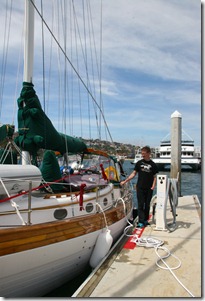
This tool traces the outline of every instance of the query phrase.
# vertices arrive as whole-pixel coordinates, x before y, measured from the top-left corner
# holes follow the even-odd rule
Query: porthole
[[[108,200],[109,199],[105,198],[103,200],[103,205],[106,206],[107,206],[108,202]]]
[[[85,209],[87,213],[89,213],[93,211],[94,207],[92,203],[88,203],[88,205],[87,203]]]
[[[67,210],[65,209],[56,209],[54,212],[54,217],[59,220],[60,220],[64,219],[67,215]]]

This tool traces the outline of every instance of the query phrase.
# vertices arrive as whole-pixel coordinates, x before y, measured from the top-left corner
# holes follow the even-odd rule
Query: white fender
[[[113,241],[113,238],[110,233],[110,230],[106,228],[104,228],[97,238],[97,240],[89,262],[91,267],[94,268],[95,268],[106,255],[110,249],[111,246]]]

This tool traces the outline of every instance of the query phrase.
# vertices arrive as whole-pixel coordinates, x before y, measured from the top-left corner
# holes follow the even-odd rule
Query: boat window
[[[108,200],[109,199],[105,198],[103,200],[103,205],[106,206],[107,206],[108,202]]]
[[[67,210],[63,208],[61,209],[56,209],[54,212],[54,217],[59,220],[60,220],[64,219],[67,215]]]
[[[85,209],[87,213],[89,213],[93,211],[94,207],[92,203],[88,203],[88,205],[87,203]]]

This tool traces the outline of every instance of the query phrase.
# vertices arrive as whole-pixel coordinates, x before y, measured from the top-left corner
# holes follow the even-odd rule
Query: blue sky
[[[171,124],[171,114],[176,110],[182,114],[182,127],[186,133],[194,139],[196,145],[201,145],[201,1],[193,0],[102,0],[102,32],[99,25],[101,13],[100,8],[101,0],[84,1],[85,8],[89,3],[92,11],[92,20],[96,38],[97,57],[100,57],[99,45],[102,44],[101,57],[101,97],[99,101],[103,103],[103,110],[113,141],[138,145],[158,146],[161,140],[170,132]],[[58,95],[59,86],[54,89],[55,81],[50,84],[49,104],[44,104],[42,88],[42,61],[40,57],[42,50],[40,43],[41,31],[39,18],[36,22],[35,37],[36,37],[33,81],[38,95],[47,114],[59,131],[65,128],[67,134],[89,138],[90,132],[83,129],[95,120],[95,113],[90,113],[90,120],[83,116],[86,110],[90,110],[94,106],[86,104],[80,107],[79,103],[84,101],[86,97],[84,93],[80,102],[77,95],[71,103],[73,111],[67,108],[66,102],[60,102]],[[1,124],[14,122],[17,129],[16,112],[10,105],[15,103],[19,93],[23,76],[22,61],[19,54],[20,50],[22,55],[23,0],[18,0],[13,3],[10,37],[6,59],[6,66],[5,77],[1,77],[1,109],[0,120]],[[82,1],[74,1],[77,19],[80,30],[83,23]],[[4,33],[6,0],[1,0],[2,8],[0,13],[1,17],[2,27],[0,34],[1,41],[5,40]],[[63,62],[53,58],[51,75],[56,77],[59,72],[59,67]],[[0,46],[0,58],[1,74],[4,74],[2,64],[6,45],[3,42]],[[51,12],[48,7],[44,12],[44,16],[51,28]],[[73,63],[77,70],[82,70],[77,66],[83,66],[83,57],[78,60],[74,58]],[[69,58],[73,57],[74,49],[72,52],[70,44],[66,44]],[[63,116],[58,112],[60,107],[69,122],[61,123]],[[49,38],[45,45],[45,52],[51,48]],[[92,48],[82,35],[82,44]],[[67,30],[70,36],[75,32],[72,25],[72,33],[67,23]],[[77,86],[69,90],[70,95],[78,90]],[[96,131],[92,130],[91,136],[98,139]],[[85,71],[80,74],[86,83]],[[45,65],[49,64],[48,55],[46,55]],[[40,10],[40,1],[36,0],[36,5]],[[82,122],[76,121],[80,114]],[[46,5],[52,1],[43,0]],[[58,1],[54,0],[53,5],[57,5]],[[77,124],[71,125],[71,120]],[[62,46],[63,40],[59,38]],[[100,90],[97,86],[95,92]],[[89,54],[86,58],[89,62]],[[105,139],[102,131],[102,139]],[[43,34],[47,35],[46,29]],[[18,74],[17,85],[16,79]]]

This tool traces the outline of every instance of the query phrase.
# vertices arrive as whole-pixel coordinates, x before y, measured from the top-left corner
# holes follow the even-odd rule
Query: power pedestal
[[[167,230],[165,226],[166,210],[166,200],[167,186],[168,178],[167,180],[167,175],[157,175],[157,195],[156,214],[156,230]]]

